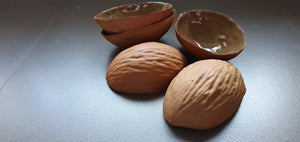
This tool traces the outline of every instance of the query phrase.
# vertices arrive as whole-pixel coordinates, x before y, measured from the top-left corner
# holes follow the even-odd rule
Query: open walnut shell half
[[[110,34],[103,30],[102,33],[103,37],[110,42],[120,48],[126,48],[139,43],[150,41],[157,41],[168,31],[172,24],[174,20],[175,16],[175,11],[174,9],[171,15],[170,15],[166,18],[162,20],[144,27],[137,29],[130,30],[123,32],[114,34]]]
[[[118,6],[104,11],[98,14],[94,17],[94,19],[102,28],[102,29],[108,33],[118,33],[123,32],[129,30],[140,28],[151,24],[162,20],[169,16],[172,12],[173,5],[172,7],[172,5],[168,3],[158,2],[144,2],[146,3],[129,4]]]
[[[231,18],[220,13],[204,9],[200,9],[194,10],[187,11],[179,15],[175,25],[176,35],[178,39],[182,46],[194,56],[199,59],[206,59],[211,58],[227,60],[231,59],[235,57],[244,49],[246,42],[245,36],[243,31],[241,27],[233,20]]]

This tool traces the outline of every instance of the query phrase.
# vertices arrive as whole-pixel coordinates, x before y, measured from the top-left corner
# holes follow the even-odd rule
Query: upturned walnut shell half
[[[168,31],[172,24],[174,20],[175,14],[175,10],[173,10],[172,14],[166,18],[162,20],[147,26],[137,29],[135,29],[119,33],[115,34],[110,34],[105,31],[103,31],[101,32],[104,38],[113,44],[120,48],[126,48],[134,45],[140,43],[151,41],[157,41]]]
[[[126,31],[143,27],[162,20],[169,16],[172,12],[172,5],[168,3],[158,2],[144,2],[146,3],[129,4],[118,6],[104,11],[98,14],[94,17],[94,19],[102,28],[104,30],[108,33],[118,33]]]
[[[107,71],[106,78],[107,82],[111,89],[118,92],[122,93],[131,94],[147,94],[160,93],[163,91],[165,91],[172,79],[176,76],[179,71],[185,67],[187,63],[185,58],[180,51],[168,45],[156,42],[146,42],[134,46],[124,50],[117,55],[113,60],[109,66]]]
[[[206,59],[213,58],[218,59],[227,60],[231,59],[235,57],[244,49],[246,42],[244,32],[242,29],[234,20],[227,16],[220,13],[204,9],[198,9],[196,10],[191,10],[180,14],[176,22],[175,27],[176,34],[177,38],[184,48],[188,51],[194,56],[199,59]]]
[[[246,91],[245,85],[241,74],[238,69],[231,64],[225,61],[213,59],[209,59],[196,62],[184,68],[172,81],[167,89],[163,104],[164,118],[170,125],[194,129],[201,130],[213,128],[227,120],[237,111]]]

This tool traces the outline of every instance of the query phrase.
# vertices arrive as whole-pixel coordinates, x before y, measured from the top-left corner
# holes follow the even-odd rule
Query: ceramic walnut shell
[[[111,89],[117,92],[129,94],[147,94],[160,93],[166,89],[171,81],[177,74],[180,70],[184,68],[187,63],[185,58],[180,51],[168,45],[156,42],[146,42],[134,46],[124,50],[117,55],[113,60],[109,66],[107,71],[106,78],[107,82]]]
[[[163,104],[164,117],[170,125],[194,129],[201,130],[213,128],[230,118],[238,109],[246,90],[242,76],[238,69],[231,64],[225,61],[211,59],[209,60],[204,60],[196,62],[184,68],[172,81],[167,89]]]

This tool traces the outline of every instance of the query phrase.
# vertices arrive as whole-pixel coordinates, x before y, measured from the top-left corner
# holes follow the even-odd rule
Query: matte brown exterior
[[[122,33],[114,34],[108,34],[104,31],[101,32],[105,39],[107,40],[118,47],[122,48],[126,48],[134,45],[140,43],[151,41],[157,41],[168,31],[172,24],[174,20],[175,14],[175,10],[173,10],[173,13],[168,17],[160,21],[155,23],[141,28],[123,32]]]
[[[164,100],[163,107],[164,117],[169,124],[176,126],[200,130],[209,129],[215,127],[228,119],[237,111],[246,91],[245,85],[241,74],[238,69],[231,64],[225,61],[213,59],[209,59],[196,62],[186,67],[173,79],[168,88]]]
[[[181,17],[188,13],[192,11],[204,11],[210,13],[211,13],[222,16],[222,18],[227,19],[230,21],[231,21],[236,24],[236,28],[238,28],[243,33],[244,33],[242,29],[234,20],[227,16],[221,13],[209,10],[204,9],[200,9],[198,10],[192,10],[181,13],[177,19],[175,24],[175,28],[176,36],[178,40],[184,48],[194,56],[199,59],[214,59],[229,60],[237,56],[242,52],[245,47],[246,46],[244,46],[240,48],[239,52],[234,53],[230,54],[215,54],[209,51],[207,51],[197,46],[196,44],[192,43],[185,39],[185,37],[182,37],[178,31],[179,27],[180,28],[177,24]],[[245,40],[245,37],[244,38]],[[246,42],[245,43],[246,45]]]
[[[172,12],[172,5],[168,3],[161,3],[170,5],[170,8],[160,12],[154,13],[138,16],[133,17],[116,19],[108,20],[101,20],[97,18],[97,15],[102,14],[100,13],[98,14],[94,17],[94,20],[99,24],[102,29],[108,33],[118,33],[130,30],[141,28],[145,26],[149,25],[162,20],[169,16]],[[125,5],[120,5],[123,6]]]
[[[168,45],[156,42],[147,42],[136,45],[125,50],[118,54],[111,63],[107,71],[106,78],[108,84],[110,88],[118,92],[130,94],[147,94],[160,93],[166,89],[171,81],[177,74],[180,70],[184,68],[187,64],[186,59],[182,53],[173,47]]]

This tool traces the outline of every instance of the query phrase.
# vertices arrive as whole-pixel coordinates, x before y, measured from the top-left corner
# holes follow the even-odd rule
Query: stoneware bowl
[[[94,20],[99,24],[102,29],[108,33],[118,33],[126,31],[143,27],[162,20],[169,16],[172,12],[172,5],[168,3],[158,2],[146,2],[144,3],[132,4],[128,4],[115,7],[112,8],[104,11],[98,14],[94,17]]]
[[[244,49],[246,42],[244,32],[240,26],[231,18],[220,13],[208,10],[202,9],[195,10],[191,10],[180,14],[176,22],[175,27],[176,34],[177,38],[184,48],[194,56],[199,59],[206,59],[213,58],[218,59],[227,60],[231,59],[235,57]]]
[[[173,12],[166,18],[162,20],[144,27],[136,29],[130,30],[123,32],[115,34],[110,34],[103,30],[101,32],[105,39],[107,40],[118,47],[122,48],[126,48],[139,43],[150,41],[157,41],[168,31],[172,24],[174,20],[175,14],[175,10],[173,10]]]

